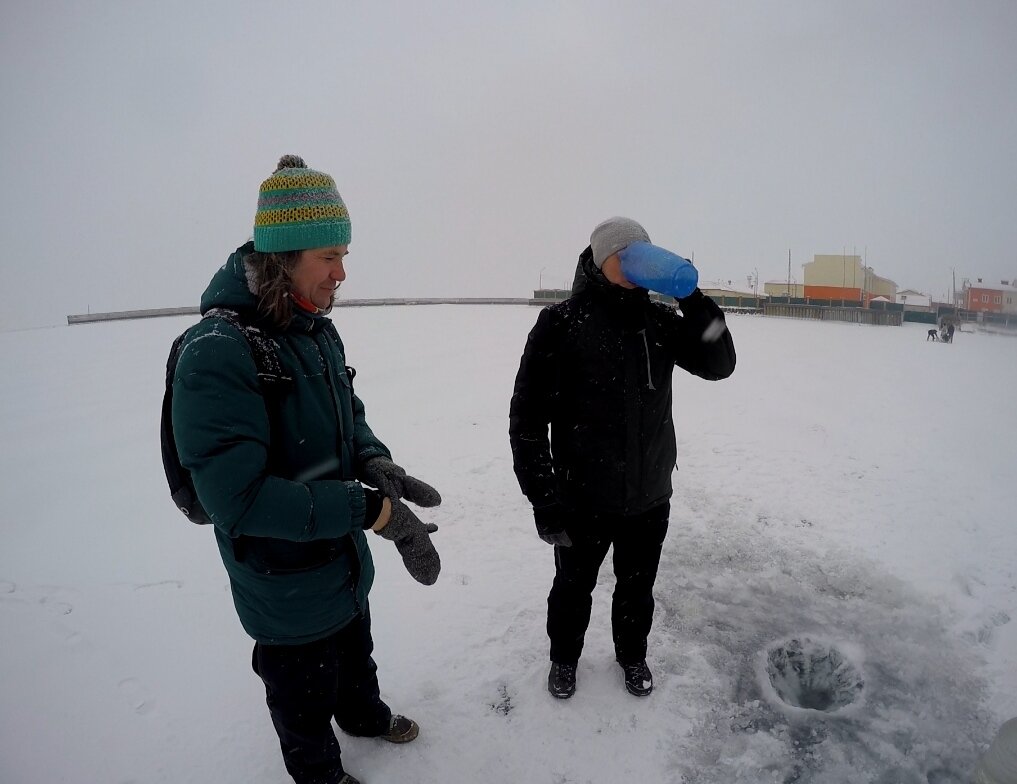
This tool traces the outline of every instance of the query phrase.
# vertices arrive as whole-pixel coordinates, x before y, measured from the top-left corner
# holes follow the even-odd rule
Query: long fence
[[[534,304],[533,300],[526,298],[379,298],[374,299],[337,300],[334,307],[352,307],[406,305],[464,304],[497,305],[521,305]],[[201,311],[196,305],[187,307],[165,308],[67,315],[67,321],[69,325],[77,324],[185,315],[198,315]]]
[[[765,303],[763,307],[763,315],[770,316],[827,321],[836,321],[861,324],[891,326],[900,326],[902,322],[902,313],[898,311],[880,311],[854,307],[831,307],[812,305]]]
[[[1017,318],[1014,314],[980,313],[941,307],[935,312],[919,312],[886,309],[863,308],[856,304],[837,306],[826,303],[805,302],[769,301],[763,300],[761,307],[752,307],[755,303],[746,298],[713,297],[727,311],[761,312],[767,316],[834,321],[864,324],[900,326],[904,320],[936,324],[941,318],[965,322],[978,322],[986,327],[1000,327],[1012,330],[1017,326]],[[571,292],[566,289],[535,290],[533,298],[387,298],[336,300],[336,308],[373,306],[454,304],[483,305],[533,305],[544,306],[567,299]],[[76,324],[200,314],[197,306],[92,313],[67,315],[67,324]],[[651,297],[670,304],[675,303],[673,298],[653,293]]]

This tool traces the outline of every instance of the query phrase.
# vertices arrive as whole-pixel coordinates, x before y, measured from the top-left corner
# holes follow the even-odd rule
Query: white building
[[[732,280],[722,281],[699,280],[698,286],[703,293],[711,297],[716,296],[736,297],[749,298],[757,296],[751,287],[740,287],[734,284]]]
[[[904,306],[904,310],[923,310],[927,311],[931,309],[931,297],[918,291],[908,289],[897,292],[895,302]]]
[[[1017,284],[1017,280],[1011,281],[1002,281],[1000,286],[1001,290],[1001,300],[1002,312],[1009,314],[1017,314]]]

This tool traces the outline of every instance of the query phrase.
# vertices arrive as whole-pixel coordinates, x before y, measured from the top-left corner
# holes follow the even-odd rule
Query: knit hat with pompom
[[[280,160],[274,173],[261,184],[254,226],[254,245],[257,252],[282,252],[349,244],[351,237],[351,226],[348,212],[331,175],[308,168],[301,157],[294,155],[284,155]]]

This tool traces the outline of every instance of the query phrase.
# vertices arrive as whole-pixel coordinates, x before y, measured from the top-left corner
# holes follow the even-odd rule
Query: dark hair
[[[265,314],[281,329],[286,329],[293,317],[293,307],[290,295],[291,287],[291,273],[300,256],[300,251],[271,252],[267,253],[255,251],[246,257],[245,261],[251,264],[256,272],[256,295],[259,301],[259,309]],[[288,168],[306,168],[306,163],[299,155],[286,154],[279,159],[275,172]]]
[[[245,261],[252,265],[255,271],[256,287],[254,293],[258,299],[259,309],[263,314],[267,315],[278,328],[285,329],[293,318],[293,304],[290,294],[292,286],[291,273],[300,257],[301,251],[290,251],[266,253],[255,251],[246,257]]]

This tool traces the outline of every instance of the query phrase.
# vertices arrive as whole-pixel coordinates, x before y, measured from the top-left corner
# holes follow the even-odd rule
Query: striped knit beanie
[[[332,177],[325,173],[309,169],[300,156],[286,155],[280,159],[275,172],[261,184],[255,220],[254,235],[255,250],[259,252],[282,252],[349,244],[351,237],[351,226],[348,212]]]

